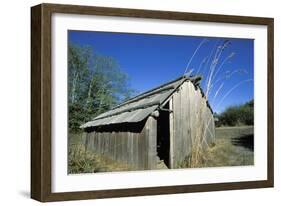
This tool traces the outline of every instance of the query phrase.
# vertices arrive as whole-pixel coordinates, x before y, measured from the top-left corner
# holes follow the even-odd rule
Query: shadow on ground
[[[248,149],[252,151],[254,150],[254,135],[252,134],[248,135],[244,135],[239,137],[235,137],[231,139],[231,143],[236,146],[241,146]]]
[[[22,190],[17,192],[22,196],[26,198],[30,198],[30,193],[31,192]]]

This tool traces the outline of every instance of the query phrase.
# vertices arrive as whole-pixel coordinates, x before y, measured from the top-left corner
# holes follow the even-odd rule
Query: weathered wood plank
[[[173,108],[174,110],[173,105],[173,97],[172,97],[169,102],[169,109],[173,111],[169,114],[169,118],[170,134],[170,146],[169,163],[171,165],[169,165],[171,169],[175,168],[174,161],[175,156],[174,153],[174,143],[175,145],[174,138],[174,113]]]
[[[156,167],[157,162],[156,161],[156,157],[157,151],[156,153],[157,139],[157,120],[150,116],[147,121],[146,128],[147,133],[146,134],[146,142],[147,142],[146,146],[148,150],[147,157],[145,158],[146,160],[146,166],[145,164],[146,169],[155,169]]]
[[[129,133],[128,136],[129,134],[127,142],[128,152],[128,158],[129,156],[128,160],[128,164],[130,165],[133,165],[133,133]]]
[[[178,91],[174,93],[172,97],[169,101],[169,109],[173,111],[169,116],[170,131],[169,164],[170,168],[177,168],[185,159],[191,155],[193,146],[199,143],[207,145],[214,141],[215,131],[212,113],[206,104],[206,99],[202,97],[200,90],[197,90],[191,82],[186,82],[181,85]],[[95,131],[88,134],[85,140],[85,146],[91,150],[101,154],[103,154],[117,161],[123,162],[131,165],[138,169],[154,169],[157,164],[157,120],[152,117],[149,117],[142,131],[138,133],[127,131],[119,131],[105,132]]]
[[[183,140],[184,140],[183,145],[183,153],[184,159],[187,159],[190,155],[191,153],[192,143],[190,131],[190,103],[188,87],[189,82],[185,82],[183,85],[182,98],[182,111],[181,113],[183,121],[182,120]]]
[[[139,148],[138,147],[139,157],[140,169],[145,169],[145,165],[143,164],[145,164],[144,155],[145,157],[144,152],[147,152],[147,148],[146,151],[142,151],[144,150],[144,146],[145,140],[146,142],[145,136],[141,135],[143,136],[141,136],[138,138],[139,140],[138,144]]]
[[[134,148],[135,162],[136,168],[139,168],[139,164],[138,151],[138,139],[140,134],[134,134]]]
[[[187,106],[188,108],[187,99],[187,93],[186,82],[184,82],[182,86],[181,97],[181,103],[180,107],[181,111],[181,115],[180,120],[181,118],[182,131],[181,136],[182,134],[182,153],[183,159],[186,155],[187,157],[188,149],[188,140],[187,129],[186,131],[188,121],[187,120]]]
[[[180,153],[181,155],[181,141],[182,137],[180,135],[181,126],[180,125],[180,112],[179,108],[180,104],[180,97],[179,92],[175,92],[177,93],[174,93],[174,102],[173,106],[174,116],[174,149],[175,163],[175,167],[177,167],[177,165],[181,160]]]

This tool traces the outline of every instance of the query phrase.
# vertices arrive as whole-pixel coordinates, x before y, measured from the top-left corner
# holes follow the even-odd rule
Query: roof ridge
[[[167,86],[168,85],[181,80],[182,79],[187,79],[191,78],[185,75],[184,75],[182,76],[181,76],[175,79],[165,83],[161,85],[149,90],[144,92],[129,99],[124,102],[121,103],[110,109],[111,110],[118,108],[125,105],[126,104],[139,100],[148,96],[150,96],[149,93],[152,93],[152,92],[162,88],[163,87]],[[152,95],[154,94],[150,94]]]

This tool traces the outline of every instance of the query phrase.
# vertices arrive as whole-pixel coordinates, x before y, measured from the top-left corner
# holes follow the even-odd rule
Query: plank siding
[[[195,86],[190,82],[185,82],[179,87],[178,91],[174,93],[172,98],[170,101],[170,105],[173,111],[172,114],[172,118],[170,115],[170,130],[173,132],[170,132],[170,145],[172,154],[170,154],[170,168],[178,168],[185,161],[189,161],[192,154],[193,147],[197,144],[202,144],[205,149],[209,145],[214,142],[215,134],[215,130],[213,117],[212,113],[208,107],[207,108],[206,99],[202,97],[202,94],[200,90],[195,88]]]
[[[173,96],[173,128],[170,127],[170,130],[173,131],[173,139],[171,143],[169,144],[173,145],[173,152],[174,152],[172,164],[171,168],[178,168],[183,161],[188,158],[191,152],[191,146],[190,123],[190,118],[189,114],[190,112],[189,103],[189,99],[188,84],[186,81]]]
[[[144,126],[140,133],[134,132],[119,131],[105,132],[98,132],[94,131],[87,134],[86,139],[87,144],[86,146],[87,150],[92,152],[104,155],[104,156],[116,161],[127,164],[136,169],[142,170],[149,169],[156,169],[156,159],[157,151],[156,153],[157,141],[156,137],[157,133],[157,121],[152,117],[148,117],[147,121]]]
[[[157,120],[152,117],[149,117],[146,126],[146,130],[147,134],[145,135],[147,140],[146,143],[144,150],[148,149],[148,152],[146,153],[147,157],[145,158],[146,162],[146,168],[156,169],[157,161],[156,157],[157,155],[156,149],[157,145],[157,137],[156,139],[157,133]]]
[[[181,141],[180,130],[181,132],[180,126],[181,128],[180,120],[179,115],[180,117],[180,112],[181,112],[179,108],[180,104],[180,97],[179,92],[175,92],[177,93],[174,93],[174,102],[173,106],[174,120],[174,157],[175,163],[174,161],[175,167],[177,167],[178,161],[182,160],[181,159],[180,150],[181,145]]]
[[[174,117],[173,119],[174,115],[173,112],[170,112],[169,117],[170,133],[170,147],[169,162],[169,166],[172,170],[174,167],[174,157],[175,159],[174,150]],[[172,97],[169,102],[169,110],[173,111],[173,97]]]
[[[169,168],[179,168],[184,161],[189,161],[191,157],[193,148],[199,141],[203,146],[205,148],[214,142],[215,134],[215,127],[212,113],[209,107],[207,107],[206,100],[199,89],[195,87],[193,83],[186,81],[174,92],[168,101],[170,110],[172,110],[169,115],[170,133],[170,147]],[[101,131],[97,130],[87,133],[85,143],[87,150],[100,154],[119,162],[127,164],[136,170],[155,169],[157,168],[157,119],[151,116],[149,116],[142,124],[141,128],[137,131],[127,129],[125,124],[120,129]]]

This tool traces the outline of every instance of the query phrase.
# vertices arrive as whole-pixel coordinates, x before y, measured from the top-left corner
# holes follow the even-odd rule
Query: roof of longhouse
[[[200,88],[198,83],[202,78],[198,76],[194,77],[189,77],[185,75],[174,80],[164,84],[134,97],[114,107],[110,110],[97,116],[93,120],[86,123],[79,127],[85,129],[85,128],[102,126],[114,124],[127,123],[134,123],[139,122],[143,120],[165,103],[178,88],[186,81],[191,81],[195,85],[199,87],[203,97],[203,90]],[[208,103],[207,101],[207,106],[211,109]]]

